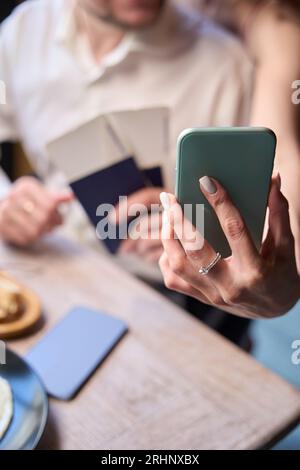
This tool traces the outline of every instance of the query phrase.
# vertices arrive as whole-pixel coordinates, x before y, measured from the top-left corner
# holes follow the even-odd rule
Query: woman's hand
[[[206,240],[197,232],[191,237],[191,224],[183,220],[182,210],[172,194],[162,193],[161,200],[165,210],[163,220],[162,237],[164,252],[160,260],[160,265],[167,287],[195,298],[202,302],[213,305],[225,311],[247,318],[270,318],[282,315],[290,310],[300,298],[300,279],[295,262],[294,240],[290,226],[288,203],[280,191],[280,177],[273,178],[269,199],[269,230],[260,252],[255,248],[244,221],[222,186],[214,179],[205,177],[200,180],[200,188],[215,211],[232,251],[232,256],[226,259],[222,259],[204,276],[198,270],[208,265],[215,259],[216,253]]]

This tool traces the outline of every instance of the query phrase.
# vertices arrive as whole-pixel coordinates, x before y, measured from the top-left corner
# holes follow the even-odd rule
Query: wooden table
[[[286,433],[300,420],[300,395],[297,390],[263,367],[250,357],[155,292],[149,287],[124,272],[108,259],[59,237],[51,237],[29,252],[10,249],[0,244],[0,258],[2,266],[37,292],[43,301],[44,323],[38,331],[24,339],[10,342],[9,347],[23,354],[32,346],[73,306],[80,304],[110,312],[124,319],[129,325],[130,331],[72,402],[62,402],[51,399],[49,421],[40,447],[54,449],[251,449],[265,447]]]

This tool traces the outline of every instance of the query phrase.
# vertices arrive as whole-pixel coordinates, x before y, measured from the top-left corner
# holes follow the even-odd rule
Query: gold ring
[[[31,201],[27,200],[29,201],[24,202],[22,206],[23,210],[29,215],[30,215],[34,212],[35,208],[35,204]]]

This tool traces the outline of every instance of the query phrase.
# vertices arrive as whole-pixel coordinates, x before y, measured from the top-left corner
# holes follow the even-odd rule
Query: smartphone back
[[[213,210],[200,190],[199,179],[204,176],[209,176],[215,178],[225,187],[234,203],[241,213],[249,230],[256,247],[260,248],[262,239],[270,184],[273,168],[276,145],[276,136],[271,130],[264,128],[202,128],[200,129],[188,129],[181,134],[178,141],[176,188],[176,196],[182,207],[186,204],[192,204],[193,208],[191,216],[192,221],[214,248],[218,252],[224,257],[230,256],[231,250],[217,218]],[[196,223],[196,204],[204,204],[204,229]]]

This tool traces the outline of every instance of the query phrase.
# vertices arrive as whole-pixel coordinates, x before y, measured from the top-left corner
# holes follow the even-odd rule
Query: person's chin
[[[129,28],[138,29],[146,28],[146,27],[150,26],[155,23],[158,18],[158,14],[155,14],[151,12],[147,12],[141,11],[143,12],[137,12],[127,15],[123,18],[118,18],[119,22],[123,24],[123,25],[127,25]]]

